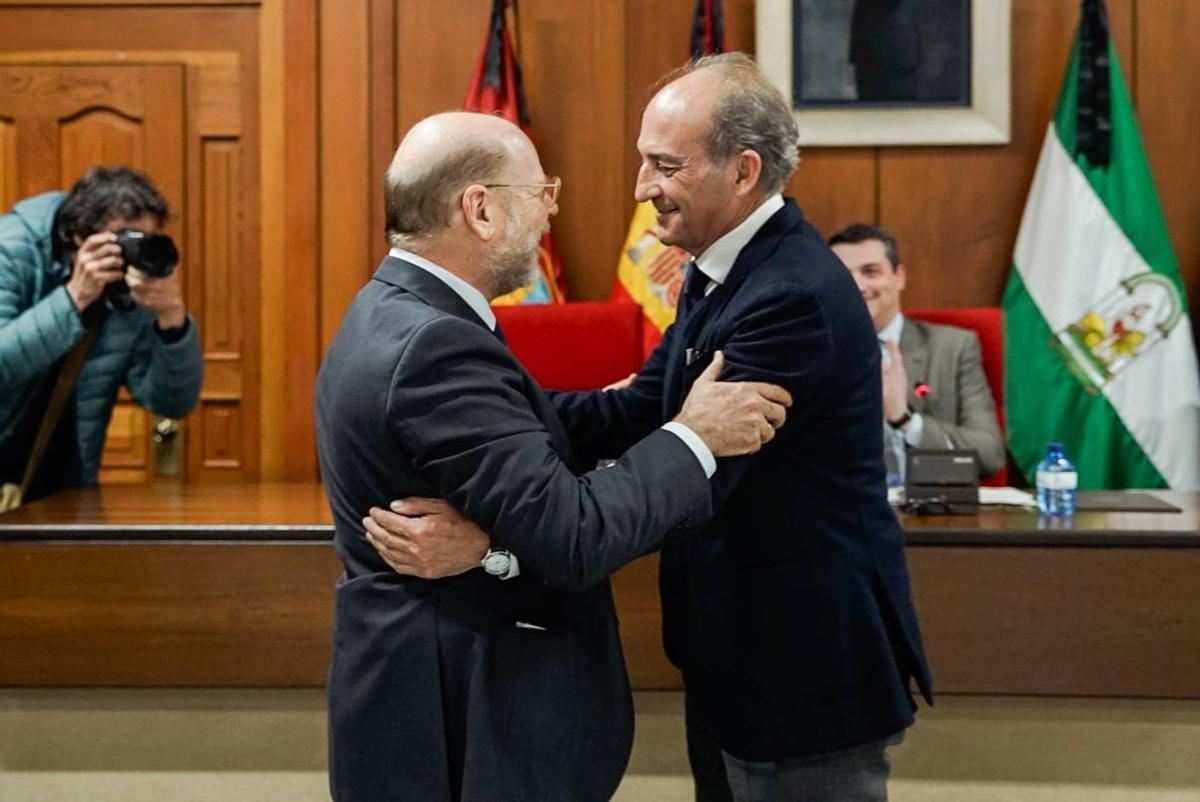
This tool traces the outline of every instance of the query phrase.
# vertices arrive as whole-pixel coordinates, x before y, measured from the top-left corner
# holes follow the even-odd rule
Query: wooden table
[[[113,486],[66,493],[0,517],[0,685],[225,685],[312,686],[324,684],[332,616],[331,588],[341,569],[330,548],[331,518],[319,485]],[[1182,513],[1081,513],[1072,520],[1048,524],[1031,511],[988,507],[975,516],[900,517],[907,533],[914,593],[937,688],[942,692],[1200,697],[1200,494],[1156,493],[1184,509]],[[661,655],[655,556],[628,565],[613,579],[633,683],[640,688],[678,687],[678,676]]]

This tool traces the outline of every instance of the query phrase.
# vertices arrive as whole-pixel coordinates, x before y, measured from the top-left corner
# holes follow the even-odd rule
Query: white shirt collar
[[[496,327],[496,317],[487,300],[477,289],[450,271],[410,251],[394,247],[389,252],[389,256],[406,261],[417,266],[438,278],[463,299],[489,329],[494,331]]]
[[[904,317],[901,313],[897,313],[892,320],[882,330],[877,333],[877,338],[882,341],[896,341],[898,344],[902,334],[904,323]]]
[[[718,284],[725,283],[738,255],[770,217],[785,205],[781,194],[776,193],[766,200],[735,228],[723,235],[705,250],[696,260],[698,269]]]

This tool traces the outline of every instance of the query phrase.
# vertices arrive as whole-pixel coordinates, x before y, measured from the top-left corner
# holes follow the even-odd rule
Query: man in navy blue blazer
[[[872,322],[852,278],[793,202],[780,196],[798,161],[798,133],[788,104],[746,55],[729,54],[701,59],[658,92],[643,114],[636,199],[655,204],[659,239],[693,254],[674,325],[627,388],[552,396],[576,453],[586,460],[620,453],[677,413],[688,392],[720,350],[725,356],[725,377],[777,383],[793,395],[788,424],[757,454],[721,460],[711,483],[714,516],[695,536],[662,548],[660,580],[665,648],[685,678],[688,748],[699,801],[886,800],[887,745],[898,742],[913,719],[912,680],[931,703],[932,688],[910,591],[902,531],[886,499],[881,424],[880,354]],[[403,521],[379,515],[378,522],[402,531]]]
[[[385,182],[390,253],[350,307],[320,369],[316,391],[316,425],[321,471],[335,521],[335,548],[346,569],[336,588],[333,656],[328,680],[331,792],[337,802],[388,800],[440,802],[594,801],[608,800],[623,774],[632,741],[632,706],[607,576],[622,564],[690,531],[709,514],[714,457],[757,452],[784,420],[787,392],[758,383],[718,382],[721,362],[715,362],[671,421],[654,428],[612,468],[590,472],[574,453],[550,402],[506,348],[487,301],[524,285],[536,272],[538,243],[557,207],[558,180],[546,178],[532,144],[516,126],[492,115],[458,113],[434,116],[415,125],[400,145]],[[495,548],[468,544],[468,561],[433,578],[394,573],[363,536],[362,517],[381,498],[436,496],[488,529]]]

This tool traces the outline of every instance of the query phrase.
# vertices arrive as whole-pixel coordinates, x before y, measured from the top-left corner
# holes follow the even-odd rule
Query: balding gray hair
[[[753,59],[743,53],[736,52],[708,56],[698,59],[687,68],[687,73],[705,69],[717,71],[722,79],[721,93],[714,105],[712,124],[705,142],[709,156],[715,161],[723,162],[745,150],[754,150],[761,158],[763,164],[758,186],[764,193],[771,194],[781,191],[789,180],[799,160],[799,134],[792,110],[780,91],[770,83]]]
[[[387,239],[392,246],[419,253],[429,238],[448,227],[467,187],[474,183],[485,184],[499,181],[512,155],[501,141],[469,140],[448,141],[446,150],[434,160],[414,166],[389,169],[384,180],[384,191]]]

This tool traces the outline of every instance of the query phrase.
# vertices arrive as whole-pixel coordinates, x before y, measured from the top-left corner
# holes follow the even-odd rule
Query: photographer
[[[120,385],[126,385],[137,403],[160,416],[183,417],[195,406],[201,389],[203,364],[196,324],[185,311],[174,246],[166,236],[156,236],[170,214],[165,200],[145,177],[125,167],[91,169],[67,194],[52,192],[25,199],[0,218],[0,481],[20,483],[60,373],[70,381],[70,357],[84,360],[25,495],[25,501],[71,487],[95,484],[105,435]]]

